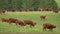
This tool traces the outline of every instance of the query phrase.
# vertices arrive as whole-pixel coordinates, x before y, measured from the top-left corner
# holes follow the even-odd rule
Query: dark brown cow
[[[11,9],[12,12],[15,12],[15,9]]]
[[[37,23],[30,20],[24,20],[24,23],[30,25],[30,27],[34,27],[36,24]]]
[[[43,11],[52,11],[52,8],[43,8]]]
[[[10,23],[16,23],[14,22],[18,20],[14,18],[9,18],[8,21]]]
[[[3,10],[2,13],[5,13],[7,11]]]
[[[8,20],[9,19],[3,18],[1,18],[2,22],[7,22]]]
[[[48,29],[52,31],[54,27],[55,29],[56,27],[56,26],[52,24],[48,23],[44,23],[43,26],[43,30],[44,30]]]
[[[45,19],[47,17],[45,16],[40,16],[41,20]]]
[[[60,11],[56,10],[53,10],[54,13],[58,13]]]

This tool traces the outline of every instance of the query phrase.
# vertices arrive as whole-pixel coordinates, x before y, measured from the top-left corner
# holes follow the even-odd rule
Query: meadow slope
[[[51,31],[43,31],[42,26],[43,23],[51,23],[55,25],[56,25],[57,28],[53,30],[52,34],[53,33],[60,33],[60,13],[56,14],[52,12],[6,12],[4,16],[4,14],[0,14],[0,32],[37,32],[46,33]],[[26,27],[27,28],[24,28],[20,26],[13,24],[15,23],[9,24],[5,22],[2,22],[1,19],[2,18],[4,17],[7,18],[15,18],[23,21],[23,20],[27,19],[37,22],[37,25],[35,27],[31,28],[30,28],[28,24]],[[46,15],[47,16],[45,20],[41,20],[40,17],[42,15]]]

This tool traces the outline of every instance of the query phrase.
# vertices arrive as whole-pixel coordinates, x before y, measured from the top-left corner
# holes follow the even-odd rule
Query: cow
[[[45,19],[46,17],[47,16],[42,16],[44,15],[40,16],[41,20]]]
[[[1,18],[2,22],[7,22],[8,20],[9,19],[3,18]]]
[[[15,12],[15,9],[11,9],[10,11]]]
[[[60,11],[56,10],[53,10],[54,13],[58,13]]]
[[[15,21],[16,25],[26,26],[26,25],[23,21],[19,20],[17,20]]]
[[[27,25],[27,24],[30,25],[31,28],[35,26],[37,23],[30,20],[26,20],[22,21]]]
[[[52,11],[52,8],[43,8],[43,11]]]
[[[0,10],[0,14],[5,14],[6,10]]]
[[[17,19],[13,18],[9,18],[8,21],[10,24],[12,23],[16,23],[14,22],[17,21]]]
[[[56,26],[52,24],[48,23],[44,23],[43,26],[43,30],[47,31],[45,30],[48,29],[51,31],[54,29],[52,28],[56,28]]]

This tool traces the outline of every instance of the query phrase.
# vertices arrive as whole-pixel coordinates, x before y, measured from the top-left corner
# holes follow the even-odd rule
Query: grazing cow
[[[58,13],[58,10],[53,10],[53,12]]]
[[[24,20],[24,23],[30,25],[30,27],[34,27],[36,24],[37,23],[30,20]]]
[[[15,9],[11,9],[12,12],[15,12]]]
[[[52,11],[52,8],[43,8],[43,11]]]
[[[45,19],[47,17],[45,16],[40,16],[41,20]]]
[[[6,11],[4,10],[0,10],[0,14],[5,14]]]
[[[54,27],[55,29],[56,27],[56,26],[52,24],[48,23],[44,23],[43,26],[43,30],[44,30],[48,29],[52,31]]]
[[[25,23],[23,21],[19,20],[15,21],[16,25],[18,25],[25,26]]]
[[[8,20],[9,19],[3,18],[1,18],[2,22],[7,22]]]
[[[14,22],[18,20],[14,18],[9,18],[8,21],[10,23],[16,23]]]

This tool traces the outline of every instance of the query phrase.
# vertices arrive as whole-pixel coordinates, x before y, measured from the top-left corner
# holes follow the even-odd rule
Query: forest
[[[0,9],[11,10],[11,9],[18,10],[27,10],[32,9],[32,11],[37,11],[39,7],[40,8],[48,8],[46,7],[51,8],[55,10],[59,8],[58,7],[57,4],[55,0],[0,0]]]

